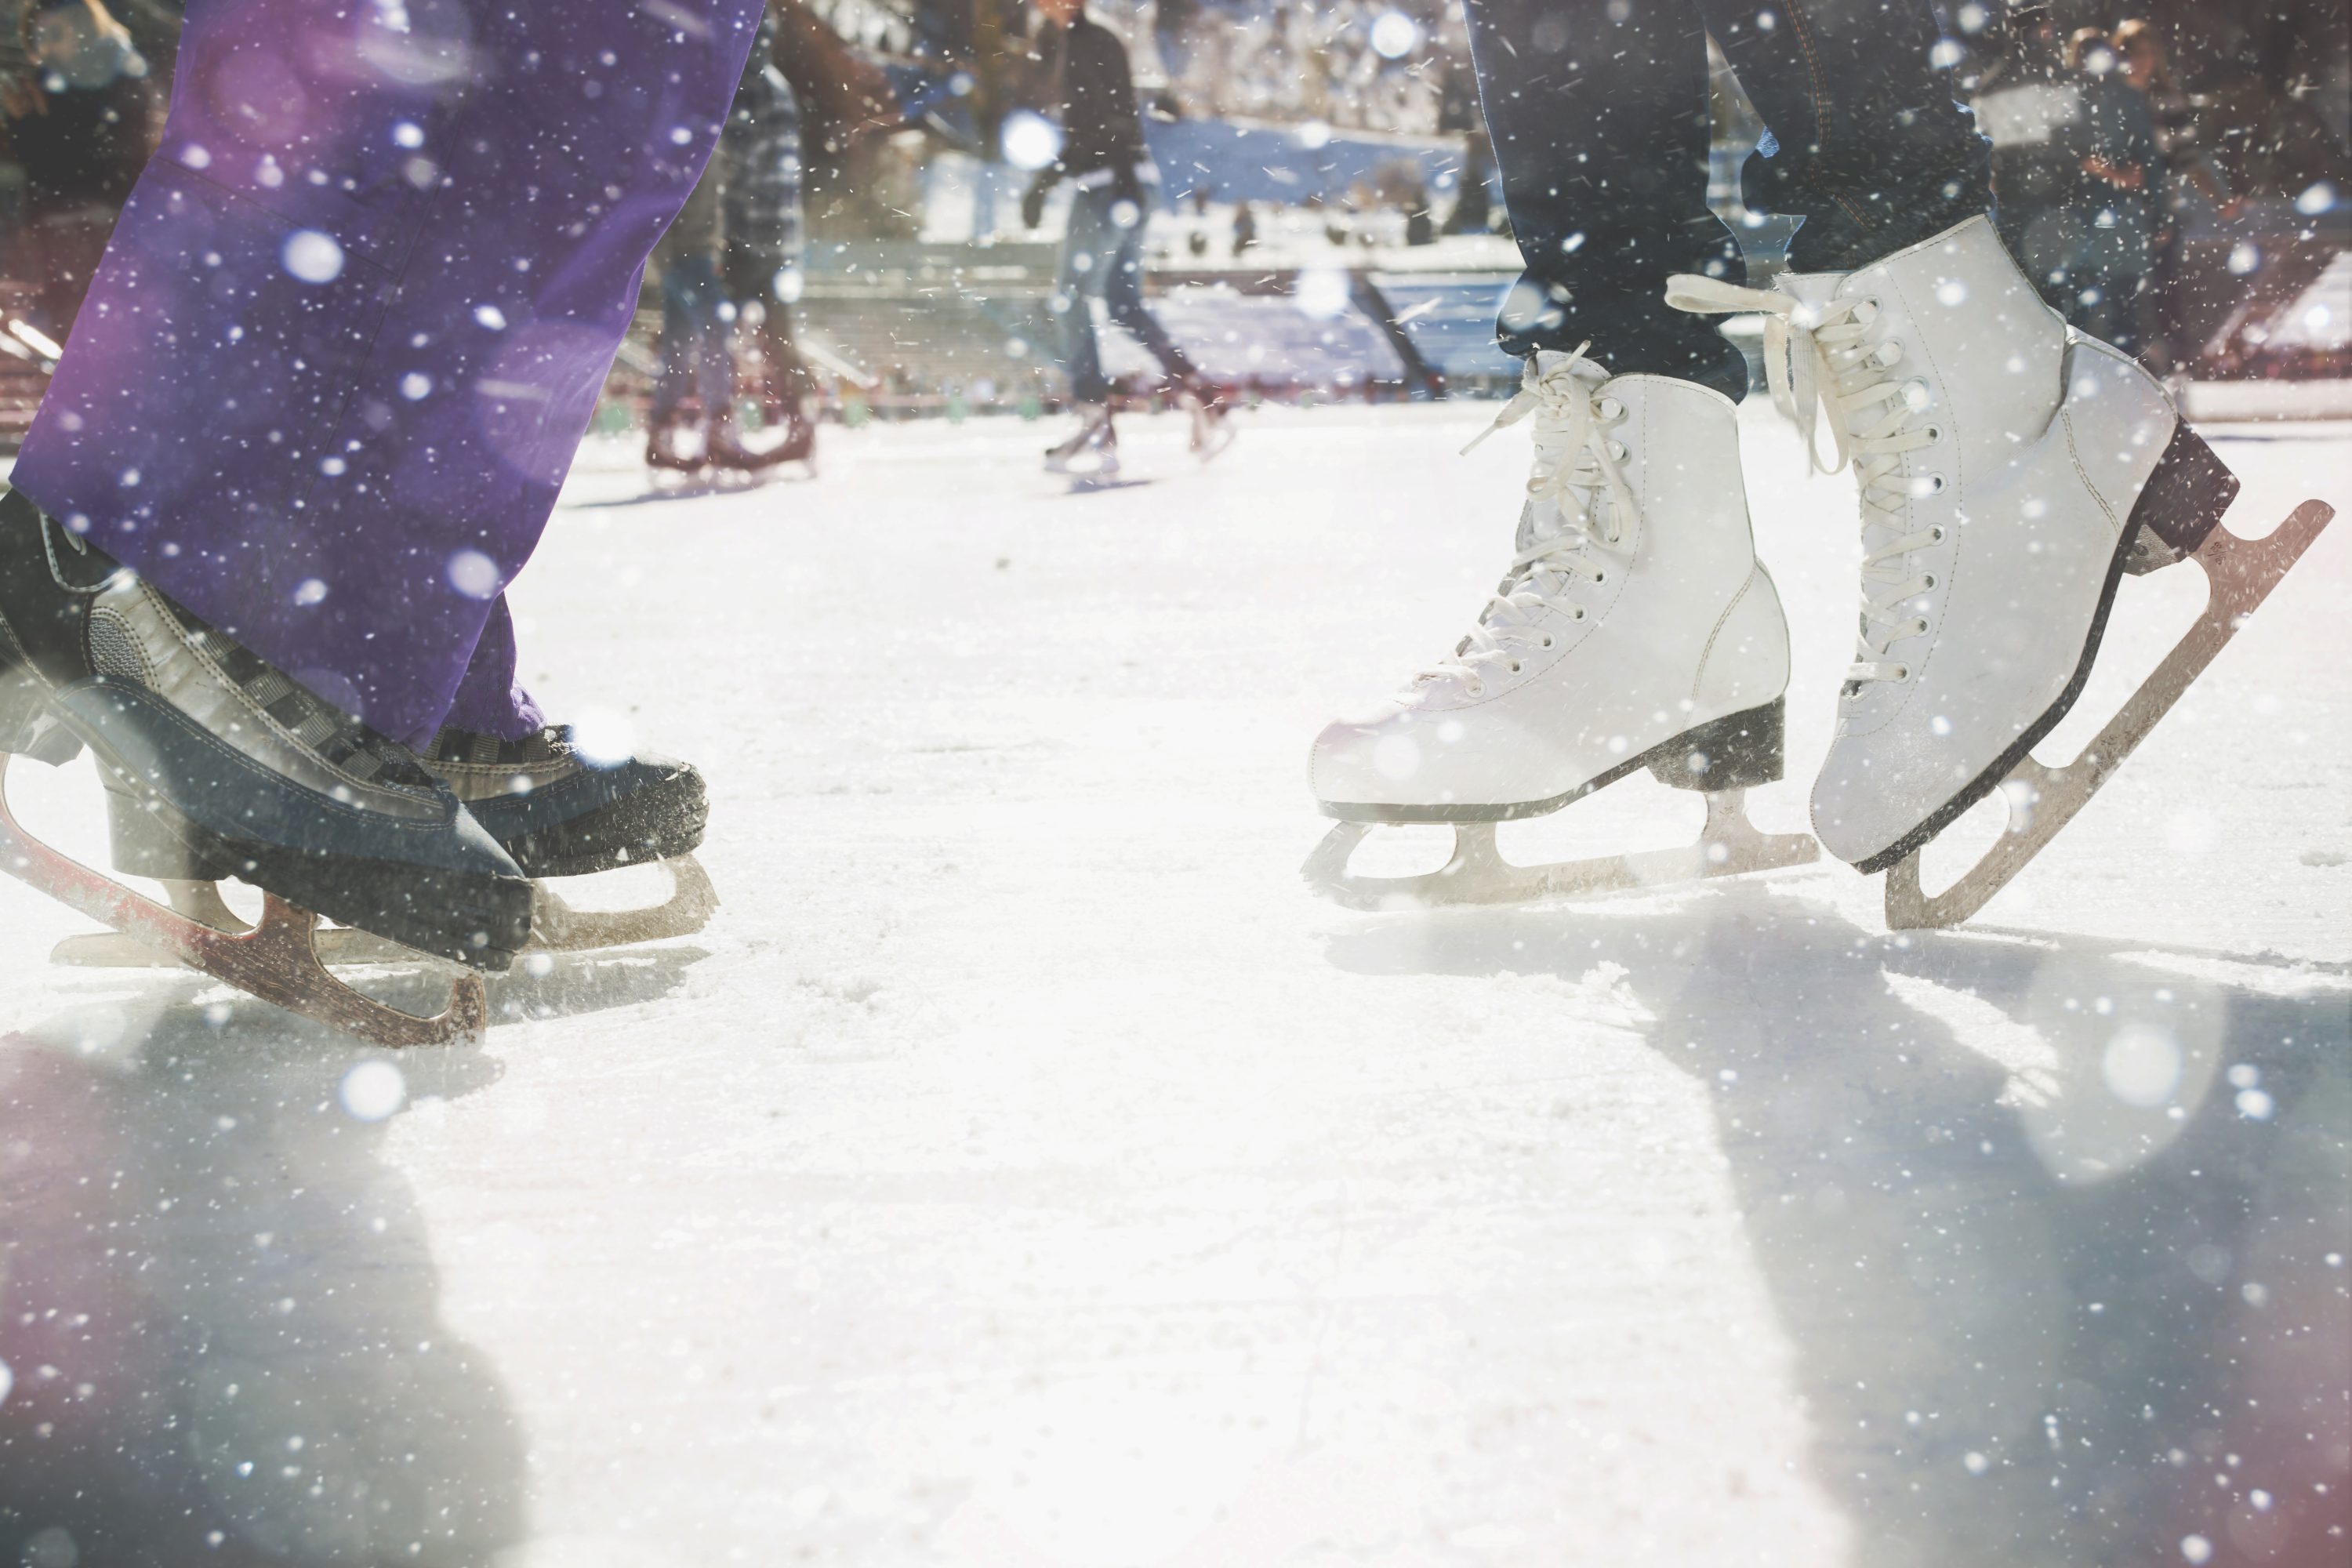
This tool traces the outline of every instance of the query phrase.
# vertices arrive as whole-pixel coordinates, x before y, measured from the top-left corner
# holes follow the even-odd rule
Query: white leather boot
[[[1580,354],[1538,353],[1495,428],[1534,416],[1535,465],[1509,569],[1466,638],[1372,716],[1327,727],[1311,750],[1311,786],[1324,814],[1352,822],[1489,822],[1549,813],[1643,765],[1672,785],[1715,792],[1777,780],[1781,773],[1781,703],[1790,663],[1785,623],[1774,586],[1754,556],[1730,401],[1696,384],[1643,374],[1612,378]]]
[[[1077,410],[1081,422],[1077,430],[1045,455],[1045,469],[1051,474],[1069,474],[1089,479],[1108,479],[1116,476],[1119,468],[1116,433],[1108,404],[1081,405]]]
[[[2165,565],[2196,548],[2235,495],[2236,481],[2179,418],[2158,383],[2125,354],[2072,331],[2043,303],[1981,216],[1853,273],[1784,275],[1771,290],[1741,289],[1687,275],[1672,281],[1669,302],[1703,312],[1766,311],[1774,395],[1812,446],[1814,406],[1826,403],[1838,466],[1851,459],[1860,483],[1864,554],[1860,641],[1843,689],[1840,726],[1812,794],[1814,830],[1831,851],[1869,873],[1893,866],[1990,793],[2067,711],[2086,679],[2121,573]]]

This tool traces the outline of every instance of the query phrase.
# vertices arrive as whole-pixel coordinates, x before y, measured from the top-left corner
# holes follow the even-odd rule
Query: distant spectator
[[[2075,155],[2081,176],[2067,211],[2069,296],[2062,308],[2076,328],[2128,353],[2141,353],[2147,340],[2141,303],[2163,215],[2164,163],[2150,100],[2126,78],[2105,31],[2086,27],[2070,37],[2064,63],[2081,95],[2081,114],[2064,139]]]
[[[2053,307],[2063,310],[2073,289],[2069,270],[2074,247],[2070,213],[2082,187],[2081,150],[2073,141],[2084,113],[2081,85],[2066,70],[2050,7],[2036,0],[2004,9],[1996,7],[1979,42],[1988,58],[1971,82],[1972,104],[1979,130],[1992,141],[1992,182],[1997,199],[1996,218],[2007,247]]]
[[[2153,115],[2166,172],[2158,195],[2158,227],[2143,307],[2148,339],[2142,355],[2159,370],[2174,370],[2195,353],[2196,344],[2185,341],[2195,315],[2187,293],[2190,283],[2184,265],[2188,233],[2208,220],[2233,221],[2243,208],[2204,142],[2196,105],[2179,82],[2156,26],[2136,17],[2119,25],[2111,38],[2122,77],[2145,96]]]
[[[38,324],[59,341],[66,337],[122,205],[152,151],[161,99],[130,33],[99,0],[0,0],[0,23],[13,47],[0,68],[0,112],[5,112],[8,148],[26,173],[22,259],[11,261],[34,287]]]
[[[654,257],[661,270],[664,319],[660,344],[661,366],[649,418],[647,463],[659,468],[755,468],[808,458],[814,439],[804,405],[812,385],[793,338],[792,306],[799,295],[801,245],[799,116],[793,90],[772,60],[777,24],[772,13],[763,19],[732,109],[705,173]],[[766,413],[784,429],[781,443],[749,442],[736,417],[734,341],[739,325],[755,333],[769,378],[761,390]]]

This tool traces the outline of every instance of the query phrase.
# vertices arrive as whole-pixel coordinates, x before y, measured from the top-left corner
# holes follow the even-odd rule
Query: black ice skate
[[[759,475],[790,463],[803,464],[808,478],[816,476],[815,440],[816,426],[800,407],[789,405],[770,414],[770,422],[758,431],[740,430],[731,421],[710,437],[710,465],[730,474]]]
[[[478,970],[503,970],[530,936],[530,886],[513,860],[404,747],[372,731],[173,604],[14,491],[0,499],[0,867],[140,942],[266,999],[386,1046],[434,1043],[479,1030],[484,1010],[478,981],[461,981],[448,1013],[429,1020],[401,1013],[342,987],[321,969],[311,942],[318,914],[415,951]],[[129,869],[167,879],[174,908],[146,900],[38,843],[5,809],[5,760],[13,752],[58,766],[88,745],[114,802],[118,859]],[[220,902],[212,884],[234,876],[268,894],[261,927],[210,918]]]
[[[551,727],[517,742],[446,727],[418,759],[533,882],[529,952],[573,952],[630,945],[689,934],[706,925],[719,905],[715,890],[695,858],[708,815],[702,777],[689,764],[658,757],[631,758],[607,767],[583,759],[564,728]],[[238,923],[215,886],[226,874],[157,831],[149,816],[123,792],[108,797],[117,869],[163,879],[181,911],[223,930]],[[578,910],[548,886],[547,879],[576,878],[648,862],[660,862],[670,876],[671,893],[659,904],[621,910]],[[116,937],[69,938],[52,953],[56,962],[87,967],[142,967],[159,962],[153,951]],[[396,945],[361,929],[318,932],[317,953],[329,965],[397,963],[404,956]]]
[[[646,467],[655,475],[674,474],[693,478],[705,474],[715,466],[710,433],[701,416],[698,400],[686,399],[670,416],[648,427],[645,455]]]
[[[425,765],[446,784],[536,885],[532,946],[551,950],[575,950],[631,944],[691,933],[707,923],[719,903],[708,877],[692,856],[702,839],[708,814],[705,781],[691,764],[658,756],[631,757],[608,765],[589,760],[576,749],[568,728],[552,726],[517,742],[446,727],[424,754]],[[643,909],[609,912],[575,910],[548,888],[545,879],[579,877],[655,861],[668,870],[673,889],[666,902]]]

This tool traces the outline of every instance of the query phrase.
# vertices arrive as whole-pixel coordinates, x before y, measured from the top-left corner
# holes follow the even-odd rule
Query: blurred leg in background
[[[715,160],[724,165],[722,280],[740,328],[751,336],[762,371],[760,406],[764,427],[756,438],[733,429],[736,462],[751,468],[813,458],[815,436],[810,405],[816,389],[795,340],[793,312],[803,283],[801,116],[794,91],[774,60],[776,24],[772,11],[762,25]]]

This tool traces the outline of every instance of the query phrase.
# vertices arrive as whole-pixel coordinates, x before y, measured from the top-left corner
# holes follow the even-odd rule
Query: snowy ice
[[[1359,915],[1314,901],[1296,869],[1323,833],[1305,778],[1307,741],[1450,649],[1507,561],[1527,475],[1524,443],[1453,457],[1494,409],[1447,405],[1244,413],[1233,451],[1200,468],[1178,417],[1121,416],[1122,487],[1078,492],[1036,470],[1054,426],[1009,419],[824,429],[822,478],[693,495],[652,490],[628,444],[593,439],[512,597],[525,685],[595,755],[679,754],[711,780],[708,866],[724,904],[699,935],[617,954],[541,953],[494,982],[484,1047],[384,1057],[187,974],[53,968],[42,955],[87,921],[0,880],[0,1211],[7,1224],[0,1441],[31,1446],[43,1421],[100,1452],[202,1460],[158,1523],[188,1561],[341,1538],[354,1489],[421,1520],[417,1560],[549,1568],[673,1563],[1399,1565],[2234,1563],[2235,1542],[2345,1517],[2352,893],[2351,528],[2338,523],[2077,819],[1977,919],[1956,931],[1888,932],[1874,883],[1835,865],[1584,904]],[[1741,416],[1759,542],[1794,636],[1787,779],[1748,792],[1760,827],[1800,828],[1854,642],[1853,482],[1811,479],[1760,396]],[[2352,431],[2298,424],[2204,430],[2247,484],[2231,525],[2261,532],[2308,494],[2352,503]],[[2205,587],[2190,566],[2129,579],[2079,708],[2040,752],[2071,755],[2196,616]],[[1554,817],[1506,826],[1498,847],[1523,861],[1690,842],[1701,806],[1640,772]],[[26,826],[102,864],[103,796],[88,762],[9,773]],[[1931,889],[2002,830],[1996,802],[1929,847]],[[358,984],[422,1009],[447,995],[437,973],[358,970]],[[660,890],[660,872],[635,867],[566,898],[617,909]],[[1363,853],[1444,856],[1434,831],[1381,835]]]

